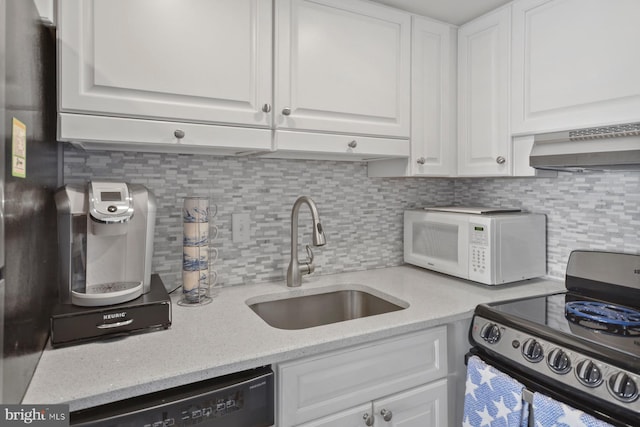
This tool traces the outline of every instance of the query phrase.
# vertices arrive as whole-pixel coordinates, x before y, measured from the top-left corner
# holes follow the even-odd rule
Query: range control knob
[[[638,397],[638,388],[635,382],[625,372],[618,372],[610,377],[608,381],[609,390],[614,397],[623,402],[630,402],[635,401]]]
[[[532,338],[526,340],[522,346],[522,350],[521,351],[524,358],[529,361],[535,363],[540,362],[544,357],[544,352],[541,344],[534,339]]]
[[[482,328],[480,332],[480,337],[490,344],[493,344],[499,341],[501,337],[500,329],[498,325],[493,323],[486,323]]]
[[[571,368],[571,363],[569,358],[567,354],[562,350],[558,348],[554,348],[549,354],[547,358],[547,363],[550,369],[554,372],[560,374],[565,374],[569,372]]]
[[[603,382],[602,374],[599,368],[590,360],[583,360],[577,364],[575,373],[579,381],[585,386],[593,388],[598,386]]]

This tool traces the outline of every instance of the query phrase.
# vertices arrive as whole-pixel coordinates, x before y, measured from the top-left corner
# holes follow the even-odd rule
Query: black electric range
[[[476,308],[470,331],[470,341],[474,347],[472,352],[520,381],[530,389],[539,391],[614,425],[640,427],[640,255],[590,251],[573,251],[569,259],[566,276],[566,292],[491,304],[480,305]]]

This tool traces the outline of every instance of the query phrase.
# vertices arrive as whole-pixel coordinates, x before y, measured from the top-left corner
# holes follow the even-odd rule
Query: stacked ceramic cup
[[[204,197],[188,197],[184,199],[182,212],[183,224],[183,252],[182,275],[183,298],[179,301],[179,305],[202,305],[211,302],[212,294],[211,290],[217,280],[217,272],[210,268],[212,264],[217,258],[218,253],[217,249],[210,246],[210,242],[217,236],[218,228],[210,223],[216,211],[210,208],[209,199]]]

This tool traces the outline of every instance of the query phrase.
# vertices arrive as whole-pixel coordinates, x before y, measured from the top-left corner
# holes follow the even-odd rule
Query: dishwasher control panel
[[[92,427],[119,425],[146,427],[176,427],[187,426],[238,427],[245,426],[268,427],[274,424],[274,376],[270,366],[255,369],[183,386],[71,413],[70,418],[70,425]]]

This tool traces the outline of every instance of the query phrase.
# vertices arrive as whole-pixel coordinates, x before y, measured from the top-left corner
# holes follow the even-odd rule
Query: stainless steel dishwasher
[[[233,427],[266,427],[274,425],[274,375],[270,366],[258,368],[140,396],[104,405],[70,413],[70,426],[119,427],[169,427],[190,426]]]

